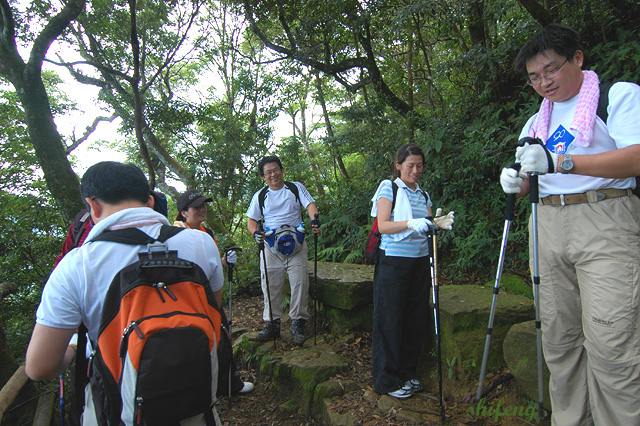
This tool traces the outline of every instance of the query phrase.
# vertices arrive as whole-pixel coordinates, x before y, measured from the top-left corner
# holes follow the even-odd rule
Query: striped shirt
[[[385,251],[386,256],[417,258],[429,255],[429,249],[427,237],[413,231],[408,237],[400,241],[393,241],[390,235],[383,233],[380,248]],[[404,190],[410,201],[412,212],[414,218],[423,218],[429,215],[428,209],[432,204],[430,197],[426,191],[428,202],[426,202],[425,197],[419,189],[413,190],[408,187],[403,188],[399,186],[398,191]],[[384,182],[377,199],[383,197],[393,202],[392,182],[388,180]],[[392,210],[390,220],[394,222],[394,213]]]

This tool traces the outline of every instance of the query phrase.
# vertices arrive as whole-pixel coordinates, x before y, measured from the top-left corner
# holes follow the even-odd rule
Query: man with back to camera
[[[540,199],[537,209],[538,220],[540,293],[539,307],[545,359],[551,373],[549,388],[552,406],[552,425],[640,425],[640,317],[639,313],[640,249],[640,200],[630,192],[635,186],[635,176],[640,175],[640,128],[636,125],[640,112],[640,87],[633,83],[619,82],[611,86],[608,96],[608,118],[605,122],[596,115],[601,84],[595,72],[582,70],[584,60],[579,33],[569,27],[552,23],[538,32],[524,44],[516,58],[515,69],[527,73],[529,84],[544,98],[539,112],[528,120],[520,136],[538,138],[547,145],[526,144],[516,150],[516,161],[521,163],[521,173],[509,168],[502,169],[501,182],[504,192],[525,195],[529,190],[528,172],[538,174]],[[530,236],[530,262],[533,271],[533,262]]]
[[[90,341],[97,341],[104,298],[116,273],[136,261],[142,246],[127,245],[103,241],[91,241],[106,231],[129,228],[137,228],[154,238],[158,236],[162,225],[169,225],[166,217],[154,211],[147,180],[141,170],[132,165],[115,162],[101,162],[90,167],[84,174],[81,184],[81,194],[88,205],[95,224],[81,247],[66,254],[51,275],[44,289],[41,303],[37,311],[36,323],[27,352],[25,368],[28,376],[35,380],[57,378],[73,361],[76,349],[69,342],[81,322],[86,324]],[[222,299],[223,277],[219,254],[213,240],[205,233],[193,230],[185,230],[167,240],[169,250],[179,250],[181,258],[194,262],[204,271],[219,307]],[[95,424],[96,420],[91,418],[93,400],[87,396],[83,424]],[[198,415],[192,424],[204,424],[204,415]]]
[[[258,171],[269,187],[256,192],[253,196],[246,214],[248,218],[248,229],[254,236],[258,243],[265,242],[266,272],[262,256],[260,262],[262,287],[264,298],[263,320],[268,324],[257,336],[257,341],[267,341],[280,336],[282,312],[282,290],[286,273],[289,278],[291,291],[290,316],[292,320],[291,331],[294,343],[298,345],[305,344],[305,324],[309,317],[308,310],[309,289],[308,268],[308,249],[304,237],[304,233],[302,221],[301,206],[305,208],[312,221],[313,233],[320,234],[320,224],[314,218],[318,210],[312,197],[300,182],[284,182],[282,164],[277,156],[267,156],[258,163]],[[259,230],[258,221],[264,217],[264,230]],[[289,243],[295,241],[292,251],[291,245],[282,243],[287,237]],[[270,308],[273,315],[273,323],[270,317]],[[263,204],[261,209],[261,192],[263,196]],[[293,191],[297,191],[297,195],[289,188],[294,185]],[[268,294],[272,295],[269,301]],[[269,287],[267,292],[267,280]]]

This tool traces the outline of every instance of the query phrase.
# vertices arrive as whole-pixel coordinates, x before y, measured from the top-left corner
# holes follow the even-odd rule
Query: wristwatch
[[[574,166],[574,165],[571,154],[564,154],[564,158],[560,165],[561,171],[564,174],[568,174],[573,170]]]

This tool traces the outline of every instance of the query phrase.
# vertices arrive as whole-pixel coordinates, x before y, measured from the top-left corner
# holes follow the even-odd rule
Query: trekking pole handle
[[[532,173],[530,175],[530,199],[532,205],[538,203],[539,199],[538,174]],[[544,142],[539,138],[528,137],[521,138],[518,142],[519,146],[524,146],[527,142],[531,145],[536,144],[541,145],[546,148]]]
[[[311,221],[312,229],[314,225],[318,227],[319,230],[320,226],[319,216],[319,212],[316,212],[314,215],[314,219]],[[313,233],[316,235],[317,235],[315,232]]]
[[[514,220],[514,211],[516,198],[516,194],[508,194],[507,199],[505,210],[505,220],[512,221]],[[519,172],[521,168],[521,164],[513,162],[507,165],[507,167],[515,170]]]
[[[258,244],[259,249],[262,250],[264,249],[264,232],[263,221],[261,218],[257,223],[258,227],[257,232],[263,234],[263,238],[261,242],[259,243]]]
[[[223,249],[225,253],[229,251],[237,251],[242,252],[243,250],[242,248],[235,246],[231,246],[233,247],[228,247]]]

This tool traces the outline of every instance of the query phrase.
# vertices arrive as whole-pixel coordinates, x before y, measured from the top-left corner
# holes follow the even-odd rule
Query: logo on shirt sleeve
[[[561,125],[560,125],[550,136],[546,143],[546,147],[550,152],[558,154],[562,154],[566,152],[571,144],[575,140],[575,136],[573,135],[566,129]]]

